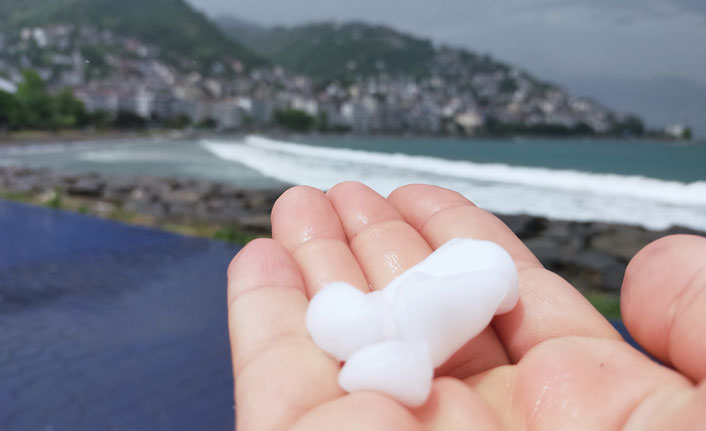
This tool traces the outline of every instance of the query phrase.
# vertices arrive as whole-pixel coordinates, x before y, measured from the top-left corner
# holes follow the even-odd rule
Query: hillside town
[[[187,52],[180,56],[164,52],[138,39],[95,28],[56,25],[39,28],[24,28],[16,34],[0,35],[0,90],[11,91],[22,78],[22,70],[35,69],[54,92],[68,87],[89,111],[115,115],[120,112],[131,112],[147,120],[181,118],[193,124],[211,124],[221,130],[236,130],[244,128],[266,128],[276,125],[277,112],[293,110],[307,115],[318,130],[349,131],[360,134],[384,133],[441,134],[474,134],[493,125],[525,130],[538,127],[551,132],[557,130],[604,134],[613,133],[616,124],[638,123],[635,133],[643,126],[634,117],[614,113],[587,99],[576,97],[559,88],[538,82],[525,73],[510,67],[475,70],[467,66],[459,50],[443,49],[439,51],[430,76],[418,78],[388,75],[381,66],[378,76],[362,76],[350,82],[336,81],[323,82],[292,74],[276,65],[251,69],[236,59],[213,63],[205,70],[189,60]],[[355,61],[346,66],[355,71]]]

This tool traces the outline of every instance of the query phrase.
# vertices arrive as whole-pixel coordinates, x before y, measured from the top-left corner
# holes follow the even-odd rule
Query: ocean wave
[[[524,213],[562,219],[585,221],[602,221],[641,225],[651,228],[665,228],[676,224],[706,230],[706,182],[684,183],[637,176],[628,176],[513,166],[502,164],[487,164],[427,157],[305,145],[254,136],[249,136],[239,142],[201,141],[201,146],[221,159],[241,163],[266,175],[284,182],[309,185],[326,190],[340,181],[353,180],[364,182],[383,195],[388,194],[397,187],[410,183],[429,183],[457,190],[488,210],[506,213]]]

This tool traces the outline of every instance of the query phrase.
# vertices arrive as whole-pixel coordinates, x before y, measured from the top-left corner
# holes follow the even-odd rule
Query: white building
[[[665,134],[670,137],[676,139],[682,139],[686,137],[688,128],[682,124],[669,124],[664,129]]]
[[[456,123],[466,131],[466,133],[471,134],[480,127],[482,126],[484,121],[481,115],[476,111],[467,111],[457,115],[454,119]]]
[[[14,94],[17,90],[17,86],[12,82],[11,81],[0,78],[0,91],[3,91],[8,93],[12,93]]]
[[[213,119],[216,120],[221,129],[231,130],[241,128],[243,121],[243,117],[241,108],[237,100],[230,100],[228,101],[224,101],[216,104],[213,109]]]

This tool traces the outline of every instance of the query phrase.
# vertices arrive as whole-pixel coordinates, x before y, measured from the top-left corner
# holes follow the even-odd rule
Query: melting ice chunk
[[[422,405],[426,400],[431,389],[431,383],[433,376],[433,367],[428,356],[428,348],[423,342],[412,342],[394,339],[384,341],[367,346],[359,350],[351,356],[340,371],[338,380],[341,387],[349,392],[360,390],[370,390],[382,392],[394,398],[407,405],[414,406]]]
[[[307,312],[306,325],[315,343],[322,349],[338,359],[346,362],[339,375],[339,383],[346,391],[373,390],[389,395],[410,406],[417,406],[424,403],[430,391],[434,368],[442,364],[462,346],[486,327],[494,315],[510,311],[515,306],[518,296],[518,277],[514,263],[506,251],[493,242],[468,239],[452,239],[417,265],[404,272],[381,291],[365,294],[347,283],[333,283],[326,286],[313,297]]]

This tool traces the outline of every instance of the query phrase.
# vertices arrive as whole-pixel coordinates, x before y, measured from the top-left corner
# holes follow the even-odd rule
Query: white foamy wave
[[[313,146],[282,142],[250,135],[240,143],[202,141],[201,146],[222,159],[241,163],[266,175],[285,182],[308,185],[326,189],[341,181],[352,180],[364,182],[385,196],[399,186],[410,183],[429,183],[457,190],[489,210],[506,213],[525,213],[563,219],[586,221],[604,221],[643,225],[652,228],[665,228],[675,224],[706,230],[706,182],[683,183],[642,177],[510,166],[501,164],[483,164],[466,161],[456,161],[424,156],[415,156]]]

